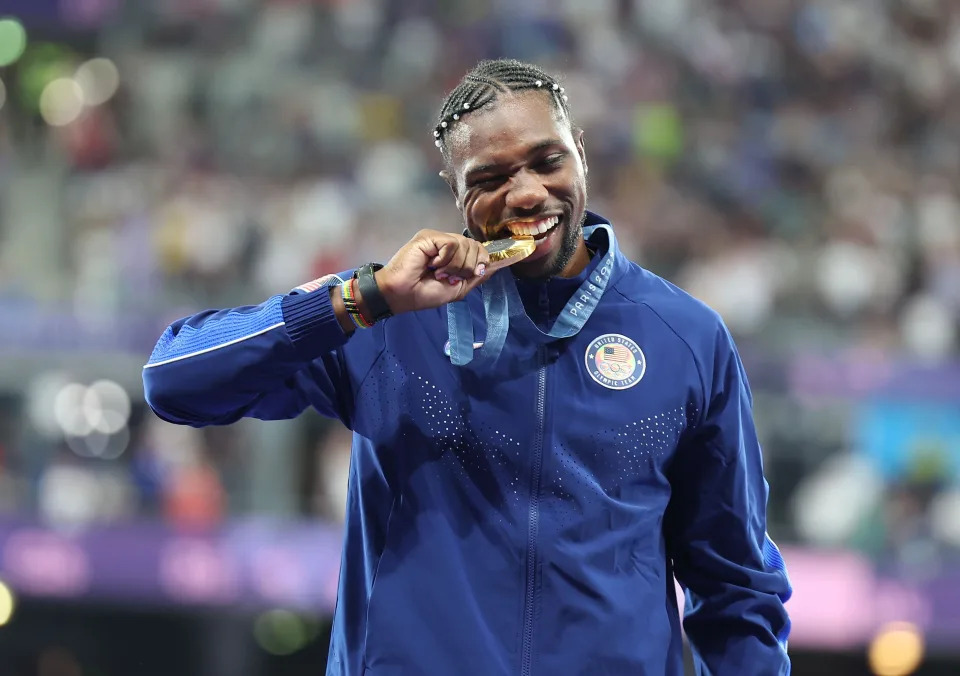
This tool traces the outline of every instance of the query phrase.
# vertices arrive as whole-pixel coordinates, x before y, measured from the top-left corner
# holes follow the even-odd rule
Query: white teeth
[[[516,222],[509,225],[508,228],[513,234],[537,236],[536,235],[545,233],[554,227],[559,221],[559,216],[555,216],[548,218],[533,222]]]

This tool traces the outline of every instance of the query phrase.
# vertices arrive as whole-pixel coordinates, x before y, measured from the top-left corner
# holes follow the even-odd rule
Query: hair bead
[[[497,99],[501,93],[515,92],[548,86],[554,95],[554,105],[567,114],[568,98],[563,87],[539,67],[512,59],[482,60],[477,66],[464,76],[460,83],[449,93],[442,107],[437,126],[434,130],[435,145],[443,150],[443,136],[448,129],[470,111],[480,109]]]

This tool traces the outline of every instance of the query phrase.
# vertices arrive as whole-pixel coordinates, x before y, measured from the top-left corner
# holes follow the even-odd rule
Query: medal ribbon
[[[605,231],[608,241],[607,251],[594,270],[568,302],[549,330],[541,330],[526,314],[512,274],[502,270],[481,286],[487,332],[476,362],[477,366],[489,366],[500,357],[511,324],[540,344],[575,335],[581,330],[597,306],[606,288],[612,272],[616,241],[612,227],[604,222],[583,228],[583,236],[589,240],[597,231]],[[472,317],[466,299],[447,305],[448,332],[451,362],[459,367],[474,361],[474,334]]]

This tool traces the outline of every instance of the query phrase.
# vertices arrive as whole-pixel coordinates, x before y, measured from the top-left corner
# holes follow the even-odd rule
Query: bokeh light
[[[29,384],[26,391],[26,398],[25,413],[33,428],[46,439],[59,439],[63,433],[62,427],[55,413],[56,409],[55,403],[58,396],[62,390],[70,381],[66,374],[56,371],[49,371],[37,375]]]
[[[0,581],[0,627],[6,625],[12,617],[15,607],[15,598],[12,592],[6,584]]]
[[[115,382],[108,380],[99,380],[91,385],[84,394],[83,403],[85,412],[92,426],[96,431],[106,434],[113,434],[125,427],[130,416],[131,406],[129,396],[122,386]]]
[[[74,79],[81,88],[83,102],[89,106],[99,105],[109,100],[116,92],[119,86],[119,72],[116,66],[110,59],[99,57],[83,63],[77,70]]]
[[[38,111],[42,93],[48,84],[59,78],[69,77],[74,69],[72,65],[74,57],[72,51],[62,45],[54,43],[33,43],[27,49],[22,59],[17,65],[18,75],[19,102],[25,110]]]
[[[638,109],[635,116],[635,137],[634,141],[638,150],[643,154],[649,157],[669,161],[676,160],[682,152],[684,143],[684,133],[683,126],[679,113],[673,105],[663,103],[645,106]]]
[[[70,124],[78,118],[83,110],[83,93],[80,87],[72,78],[57,78],[46,85],[40,97],[39,106],[41,115],[46,123],[52,126],[64,126]]]
[[[65,440],[68,447],[79,456],[109,460],[118,458],[126,450],[130,440],[129,428],[125,427],[113,434],[106,434],[94,430],[85,436],[66,436]]]
[[[115,459],[125,451],[130,439],[128,424],[131,411],[131,404],[129,396],[122,386],[111,380],[99,380],[88,386],[73,382],[64,383],[53,398],[53,416],[70,449],[82,457],[95,457],[103,459]]]
[[[896,622],[883,626],[869,646],[868,659],[872,673],[878,676],[907,676],[914,673],[921,664],[924,653],[924,640],[918,627],[910,623]]]
[[[22,24],[14,18],[4,18],[0,20],[0,67],[6,66],[14,63],[22,56],[27,44],[27,34]]]
[[[77,383],[68,383],[59,391],[54,400],[54,414],[57,421],[64,433],[70,436],[84,436],[90,433],[93,428],[83,411],[83,404],[86,392],[86,388],[82,385]]]
[[[259,646],[265,651],[271,654],[280,656],[293,654],[304,647],[312,638],[310,628],[304,619],[291,611],[280,609],[274,609],[261,614],[257,619],[254,626],[254,635]]]

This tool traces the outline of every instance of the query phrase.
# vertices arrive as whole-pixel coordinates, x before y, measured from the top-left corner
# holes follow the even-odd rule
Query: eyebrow
[[[465,174],[465,182],[469,182],[474,177],[478,175],[495,172],[507,165],[500,163],[491,163],[477,166],[471,169]],[[526,152],[527,157],[534,155],[549,147],[553,146],[564,145],[562,140],[554,138],[541,141],[530,147]]]

